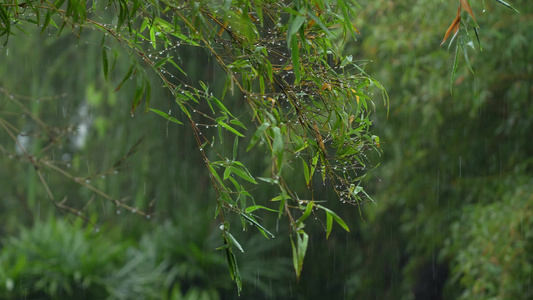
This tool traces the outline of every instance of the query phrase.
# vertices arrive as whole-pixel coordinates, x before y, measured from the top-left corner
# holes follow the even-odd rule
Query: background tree
[[[360,3],[365,9],[360,18],[369,22],[361,30],[364,45],[356,53],[375,62],[367,66],[367,71],[383,83],[392,99],[388,119],[382,111],[374,115],[373,124],[376,133],[380,135],[384,151],[381,166],[374,173],[379,179],[371,190],[370,183],[365,184],[378,203],[376,210],[368,210],[372,230],[361,228],[358,243],[365,259],[353,261],[349,295],[356,295],[362,298],[397,299],[531,299],[528,279],[531,262],[525,255],[530,252],[532,242],[527,224],[531,224],[531,193],[531,108],[532,52],[529,48],[531,35],[531,5],[524,2],[508,2],[522,12],[518,14],[494,1],[471,1],[471,7],[477,21],[481,52],[472,25],[467,31],[473,43],[466,45],[473,74],[469,69],[457,39],[453,41],[449,51],[446,44],[438,48],[451,21],[450,17],[457,8],[457,2],[443,2],[437,9],[434,1],[416,1],[408,5],[383,1]],[[459,66],[453,79],[453,95],[450,95],[450,82],[446,80],[453,71],[454,47],[459,45]],[[462,11],[462,21],[467,20],[469,14]]]

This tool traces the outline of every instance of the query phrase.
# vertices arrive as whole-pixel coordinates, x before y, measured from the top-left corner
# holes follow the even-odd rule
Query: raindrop
[[[146,215],[146,218],[149,219],[151,218],[151,215]]]
[[[119,211],[118,209],[116,212],[117,215],[120,215],[121,213],[120,209]]]

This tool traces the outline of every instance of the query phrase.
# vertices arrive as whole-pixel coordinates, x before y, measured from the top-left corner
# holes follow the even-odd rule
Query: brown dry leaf
[[[471,15],[475,22],[477,23],[477,21],[476,21],[471,7],[468,0],[460,0],[461,5],[462,9],[466,11],[467,13]]]
[[[319,146],[322,150],[325,155],[327,153],[323,142],[322,137],[319,130],[317,125],[315,121],[313,126],[316,134],[317,135],[317,139]]]
[[[321,86],[321,91],[326,90],[331,91],[332,89],[331,85],[328,83],[324,83],[322,87]]]
[[[353,27],[355,31],[359,34],[361,34],[354,24],[352,24]]]
[[[448,29],[440,46],[442,46],[448,38],[452,31],[455,33],[456,33],[459,28],[461,18],[460,15],[461,10],[461,6],[459,6],[457,16],[456,18]]]

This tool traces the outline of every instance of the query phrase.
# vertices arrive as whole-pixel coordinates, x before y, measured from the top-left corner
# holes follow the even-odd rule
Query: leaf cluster
[[[294,1],[289,3],[263,0],[249,1],[161,1],[121,0],[88,4],[75,0],[38,1],[8,3],[0,6],[8,24],[26,21],[41,27],[41,33],[55,27],[60,34],[67,27],[77,36],[84,28],[102,32],[102,68],[105,79],[114,71],[117,53],[110,59],[109,40],[120,43],[131,58],[131,65],[114,91],[119,91],[129,79],[136,78],[135,92],[131,104],[132,117],[142,102],[146,103],[145,111],[151,111],[177,125],[189,124],[193,132],[217,197],[216,215],[220,219],[224,244],[221,248],[226,252],[231,275],[240,290],[240,278],[233,250],[242,248],[230,232],[225,216],[227,212],[237,213],[244,227],[251,225],[267,238],[274,238],[273,234],[259,222],[255,210],[263,210],[286,216],[293,241],[296,273],[299,277],[307,243],[303,221],[313,212],[320,209],[326,213],[326,236],[330,236],[333,220],[347,230],[347,226],[337,214],[316,202],[313,191],[317,183],[329,184],[342,202],[356,206],[360,210],[360,205],[371,200],[359,182],[371,168],[365,152],[379,150],[379,138],[371,134],[369,114],[374,107],[372,96],[375,89],[383,93],[384,105],[389,103],[381,85],[364,72],[364,63],[342,54],[343,43],[358,32],[353,23],[355,1]],[[179,50],[190,47],[208,54],[225,74],[225,85],[220,93],[202,81],[191,83],[179,60]],[[150,107],[152,85],[150,78],[155,75],[172,96],[180,113]],[[248,153],[266,150],[269,154],[269,175],[258,176],[238,158],[243,154],[239,145],[245,145]],[[285,179],[295,176],[292,169],[301,171],[302,181],[309,189],[309,196],[301,199]],[[250,122],[232,112],[227,102],[237,94],[241,96],[250,116]],[[261,186],[277,189],[277,195],[261,199],[261,204],[256,203],[252,190]],[[232,157],[217,150],[217,145],[228,144],[233,143]],[[210,126],[218,131],[218,139],[205,133]],[[3,35],[15,34],[13,29],[5,24]],[[115,12],[109,14],[105,12],[109,7]]]

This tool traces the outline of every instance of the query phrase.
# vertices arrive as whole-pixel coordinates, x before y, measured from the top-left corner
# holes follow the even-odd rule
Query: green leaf
[[[310,166],[310,170],[309,177],[311,181],[316,169],[318,161],[319,156],[318,152],[312,159],[312,162]]]
[[[230,273],[232,280],[236,283],[239,295],[242,288],[242,282],[239,271],[236,258],[233,252],[232,251],[230,246],[227,246],[228,247],[224,247],[225,253],[226,251],[226,256]],[[229,243],[225,237],[224,240],[224,245],[228,245]]]
[[[311,11],[310,10],[307,14],[310,18],[316,22],[326,33],[330,38],[334,38],[334,35],[328,29],[322,21]]]
[[[299,278],[300,272],[298,256],[298,252],[295,245],[293,240],[291,239],[292,258],[293,263],[293,267],[298,278]]]
[[[264,206],[258,205],[254,205],[246,208],[245,211],[246,213],[250,213],[256,210],[262,209],[265,210],[273,212],[278,212],[278,210],[272,209]]]
[[[303,230],[299,230],[296,234],[296,241],[297,239],[296,245],[291,237],[291,242],[293,257],[293,266],[298,280],[299,280],[301,273],[306,252],[308,245],[308,236]]]
[[[214,97],[211,97],[211,98],[216,105],[226,113],[230,116],[234,118],[235,118],[227,108],[223,105],[221,101]]]
[[[273,135],[274,135],[273,140],[274,138],[273,147],[273,154],[279,157],[283,155],[284,146],[282,137],[281,132],[279,127],[272,127]]]
[[[467,64],[468,67],[472,73],[473,74],[475,75],[475,73],[473,70],[471,63],[469,59],[467,46],[464,40],[463,36],[460,36],[459,38],[459,42],[463,51],[463,55]]]
[[[108,72],[109,68],[107,54],[104,47],[103,49],[102,47],[102,62],[104,77],[107,81],[108,76]]]
[[[158,61],[158,62],[154,64],[153,68],[157,69],[158,68],[165,64],[168,61],[172,59],[172,56],[170,56]]]
[[[155,33],[154,26],[151,26],[149,31],[150,39],[150,43],[153,47],[155,50],[157,46],[157,42],[155,37]]]
[[[312,201],[307,203],[306,210],[305,210],[303,215],[296,221],[296,230],[299,230],[300,226],[310,215],[314,206],[314,201]]]
[[[238,126],[244,129],[245,130],[247,130],[246,126],[238,119],[233,119],[229,121],[231,122],[230,123]]]
[[[47,11],[43,25],[42,26],[41,33],[42,35],[50,23],[51,19],[51,11]],[[11,21],[10,20],[6,22],[4,21],[5,24],[10,25]]]
[[[116,92],[116,91],[120,90],[120,89],[125,82],[127,80],[131,77],[135,69],[136,69],[134,64],[131,64],[131,65],[128,71],[122,80],[114,91]]]
[[[254,179],[249,173],[246,169],[243,170],[234,166],[230,166],[229,169],[232,170],[230,171],[243,179],[244,179],[252,183],[257,184],[257,183]]]
[[[258,179],[265,182],[273,184],[278,184],[279,182],[277,180],[270,178],[261,177],[257,177],[257,179]]]
[[[520,12],[517,10],[509,4],[504,1],[500,0],[495,0],[499,3],[513,10],[518,13]]]
[[[241,213],[240,215],[249,222],[257,228],[267,239],[276,237],[274,235],[261,225],[250,215],[245,213]]]
[[[346,224],[336,213],[329,209],[323,206],[316,204],[317,207],[325,211],[326,213],[331,215],[336,222],[348,232],[350,232],[349,228]]]
[[[270,125],[268,122],[264,122],[266,123],[261,124],[256,131],[252,137],[246,151],[248,151],[254,147],[254,146],[258,141],[266,129],[270,127]]]
[[[458,65],[459,46],[457,43],[454,58],[450,80],[450,94],[454,95],[453,94],[453,83],[457,69]]]
[[[326,233],[327,231],[326,238],[327,239],[328,239],[332,229],[332,223],[333,219],[331,214],[330,213],[326,211],[326,216],[327,220],[326,225],[327,223],[326,229],[327,227]]]
[[[239,242],[235,239],[233,235],[227,231],[225,232],[227,236],[228,236],[230,240],[232,245],[235,245],[243,254],[244,252],[244,251],[242,247]]]
[[[173,117],[166,113],[156,109],[150,108],[149,109],[149,110],[167,119],[168,120],[178,124],[182,125],[184,124],[177,119]]]
[[[290,40],[299,30],[305,21],[306,19],[305,15],[307,14],[307,9],[303,8],[294,18],[290,24],[289,23],[289,28],[287,32],[288,40],[290,43]]]
[[[226,123],[222,122],[223,121],[218,121],[217,123],[229,131],[240,137],[244,137],[244,135],[239,132],[235,129]]]
[[[238,147],[238,137],[235,137],[234,141],[233,150],[233,160],[236,160],[237,159]]]
[[[303,166],[304,172],[304,176],[307,186],[311,185],[310,184],[310,177],[309,168],[306,161],[302,158],[300,156]]]

